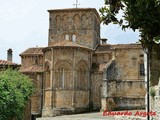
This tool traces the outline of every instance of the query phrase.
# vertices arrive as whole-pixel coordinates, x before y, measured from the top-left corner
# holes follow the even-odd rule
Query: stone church
[[[29,48],[20,54],[22,65],[20,71],[32,78],[37,88],[31,99],[32,113],[33,114],[45,116],[53,116],[63,114],[67,114],[91,111],[92,110],[105,110],[107,105],[107,99],[112,98],[116,105],[116,109],[130,109],[145,108],[145,95],[144,68],[143,51],[140,44],[120,44],[112,45],[107,43],[107,39],[101,39],[100,34],[100,17],[95,8],[71,8],[69,9],[60,9],[48,10],[49,14],[49,26],[48,47],[41,47]]]

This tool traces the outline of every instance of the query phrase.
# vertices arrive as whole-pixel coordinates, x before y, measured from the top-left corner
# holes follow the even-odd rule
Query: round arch
[[[88,66],[86,61],[82,60],[80,61],[76,64],[76,78],[75,85],[77,89],[86,90],[88,89],[89,81],[89,71]]]
[[[63,89],[69,89],[71,88],[72,74],[72,66],[69,61],[65,60],[60,61],[56,62],[55,67],[55,73],[56,71],[55,76],[56,84],[56,88]]]

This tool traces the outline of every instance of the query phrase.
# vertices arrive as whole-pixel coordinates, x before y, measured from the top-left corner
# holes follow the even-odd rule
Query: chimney
[[[12,51],[13,53],[12,49],[8,49],[7,52],[7,61],[11,61],[12,63]]]
[[[102,44],[106,44],[107,43],[107,39],[105,38],[101,38]]]

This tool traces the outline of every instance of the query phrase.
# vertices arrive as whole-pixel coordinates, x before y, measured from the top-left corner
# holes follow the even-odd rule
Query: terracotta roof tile
[[[53,47],[57,48],[64,47],[69,47],[82,48],[90,50],[94,50],[86,46],[83,46],[73,42],[65,40],[61,40],[61,41],[55,43],[51,46],[49,47],[45,47],[48,48]]]
[[[141,49],[142,48],[141,44],[135,44],[137,43],[133,44],[112,44],[114,45],[108,44],[102,44],[98,45],[95,51],[95,53],[103,53],[110,52],[111,49],[134,49],[132,48],[137,49]]]
[[[19,64],[11,62],[11,61],[0,60],[0,65],[14,65],[21,66]]]
[[[135,44],[137,43],[133,44],[116,44],[111,46],[112,49],[126,49],[131,48],[129,49],[136,48],[142,48],[142,45],[140,44]]]
[[[43,51],[41,50],[45,47],[37,47],[35,48],[29,48],[20,54],[21,55],[35,55],[33,54],[39,55],[43,55]]]
[[[29,72],[43,72],[43,66],[34,65],[26,68],[20,68],[20,72],[24,72],[22,73]]]

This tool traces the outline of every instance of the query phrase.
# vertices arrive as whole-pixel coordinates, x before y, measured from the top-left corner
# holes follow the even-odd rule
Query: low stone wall
[[[104,80],[102,86],[102,99],[101,104],[102,102],[102,107],[101,109],[103,110],[107,109],[106,106],[107,103],[106,102],[108,98],[113,98],[114,101],[117,107],[117,109],[145,109],[145,96],[146,92],[145,85],[145,81],[143,80]]]
[[[117,98],[113,98],[117,106],[117,108],[122,110],[123,109],[129,109],[127,110],[132,109],[145,109],[145,98],[142,98],[138,97],[140,98],[135,98],[121,97],[120,98],[116,97]]]
[[[110,97],[110,96],[117,97],[130,97],[134,98],[145,97],[146,91],[145,85],[145,81],[143,80],[107,80],[105,81],[107,85],[106,84],[107,90],[107,96]]]

